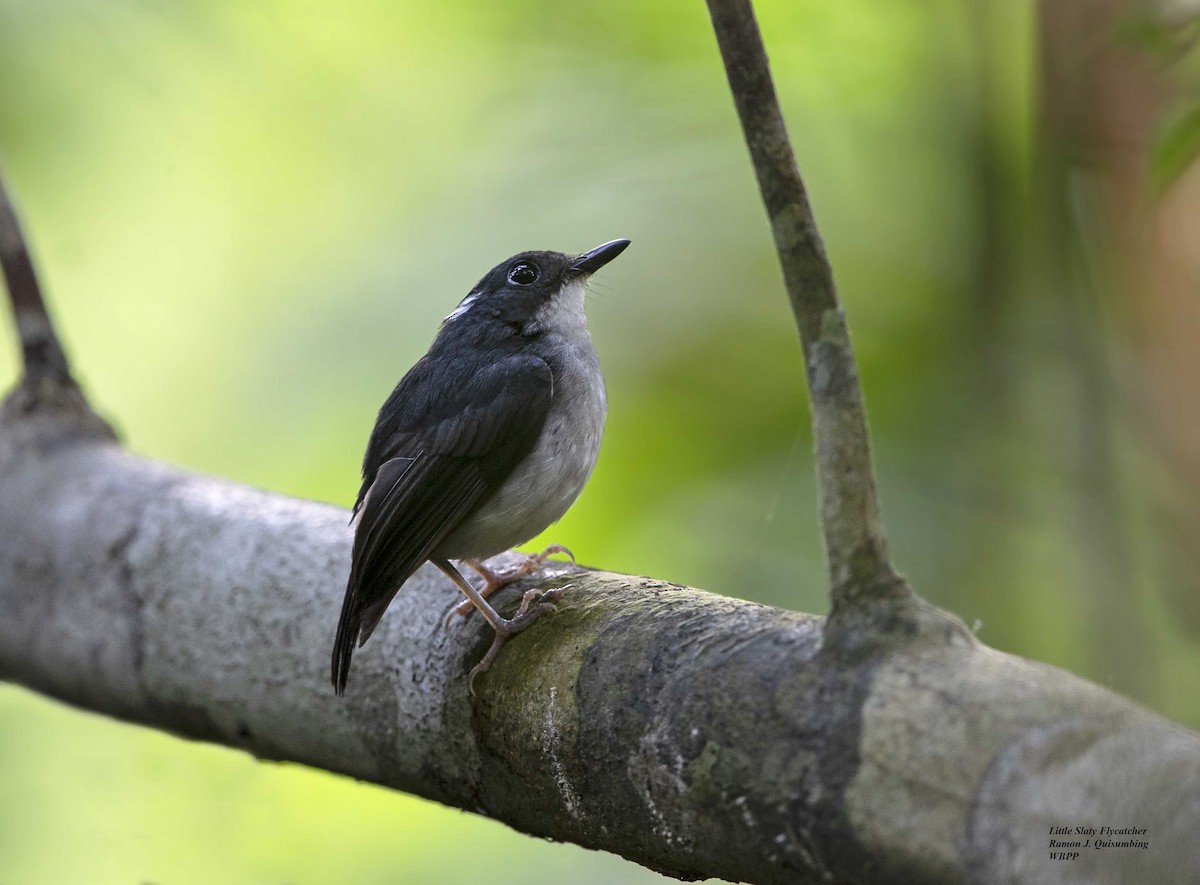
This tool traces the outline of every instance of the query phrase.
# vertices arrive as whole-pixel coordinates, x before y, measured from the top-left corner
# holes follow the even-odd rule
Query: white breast
[[[531,453],[522,460],[499,490],[468,520],[439,545],[438,554],[450,558],[484,558],[522,544],[559,520],[579,495],[597,462],[607,410],[606,394],[599,363],[586,328],[583,310],[583,281],[560,294],[532,321],[540,324],[553,372],[552,400],[547,420]]]

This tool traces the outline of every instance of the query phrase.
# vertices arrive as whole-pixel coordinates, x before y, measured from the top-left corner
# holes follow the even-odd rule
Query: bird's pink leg
[[[480,611],[495,632],[492,644],[482,660],[470,672],[468,677],[470,693],[474,695],[474,680],[477,675],[489,669],[506,641],[529,626],[544,614],[555,612],[557,608],[554,604],[569,587],[562,587],[543,592],[533,589],[525,593],[517,613],[510,619],[503,618],[486,600],[482,593],[474,589],[447,560],[431,559],[433,563],[457,585],[468,598],[468,604]]]
[[[574,565],[575,559],[571,551],[564,546],[555,544],[547,547],[539,554],[529,555],[524,562],[513,568],[502,572],[494,571],[475,559],[463,561],[484,578],[484,585],[478,592],[482,598],[486,599],[496,592],[513,583],[538,571],[553,554],[565,554]],[[455,606],[446,617],[445,626],[448,628],[456,617],[468,617],[477,607],[469,598]]]

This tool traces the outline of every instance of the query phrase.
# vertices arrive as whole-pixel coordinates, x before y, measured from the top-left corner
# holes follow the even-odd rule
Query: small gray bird
[[[338,696],[345,692],[354,647],[366,642],[401,586],[426,560],[436,564],[468,597],[449,617],[478,609],[496,633],[489,651],[470,673],[470,683],[493,662],[505,641],[551,610],[561,591],[527,592],[513,618],[502,618],[486,600],[491,593],[538,567],[553,552],[570,552],[555,545],[508,574],[494,573],[480,561],[525,542],[561,518],[580,493],[596,464],[607,408],[603,376],[585,323],[584,296],[588,277],[620,254],[631,242],[620,238],[577,256],[541,251],[523,252],[492,268],[444,321],[428,353],[409,370],[381,408],[364,457],[363,480],[353,512],[356,525],[351,568],[332,654],[332,681]],[[477,591],[449,561],[462,560],[484,576],[484,586]]]

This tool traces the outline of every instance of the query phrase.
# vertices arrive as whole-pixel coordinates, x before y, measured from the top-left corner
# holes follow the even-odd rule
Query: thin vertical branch
[[[14,316],[23,356],[24,375],[26,379],[52,379],[65,384],[74,384],[65,355],[51,321],[17,216],[0,175],[0,258]]]
[[[0,420],[7,415],[52,417],[49,425],[32,422],[24,426],[31,432],[25,442],[51,446],[67,437],[115,440],[116,435],[111,426],[92,409],[79,385],[72,376],[66,356],[48,312],[21,227],[0,175],[0,261],[22,353],[23,371],[20,383],[0,403]]]
[[[812,407],[822,522],[835,616],[857,600],[902,600],[912,593],[891,567],[878,505],[863,396],[849,336],[827,255],[797,166],[773,84],[764,47],[750,0],[707,0],[710,14],[774,239],[803,348]]]

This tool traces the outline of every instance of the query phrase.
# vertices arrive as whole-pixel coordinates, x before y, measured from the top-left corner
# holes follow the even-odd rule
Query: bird
[[[605,383],[586,322],[585,289],[590,276],[628,248],[629,239],[616,239],[578,255],[549,251],[522,251],[491,269],[443,321],[430,348],[402,378],[380,409],[363,458],[362,482],[350,519],[355,528],[350,571],[334,641],[331,666],[335,694],[345,694],[354,649],[367,642],[402,585],[427,560],[439,568],[467,597],[446,620],[478,610],[495,633],[491,647],[467,678],[473,695],[475,678],[489,668],[507,640],[553,610],[564,589],[526,593],[512,618],[503,618],[486,599],[496,590],[541,567],[549,555],[571,552],[555,544],[508,573],[493,572],[482,561],[524,543],[560,519],[580,494],[597,461],[607,410]],[[450,560],[466,563],[484,578],[483,588],[476,590]]]

